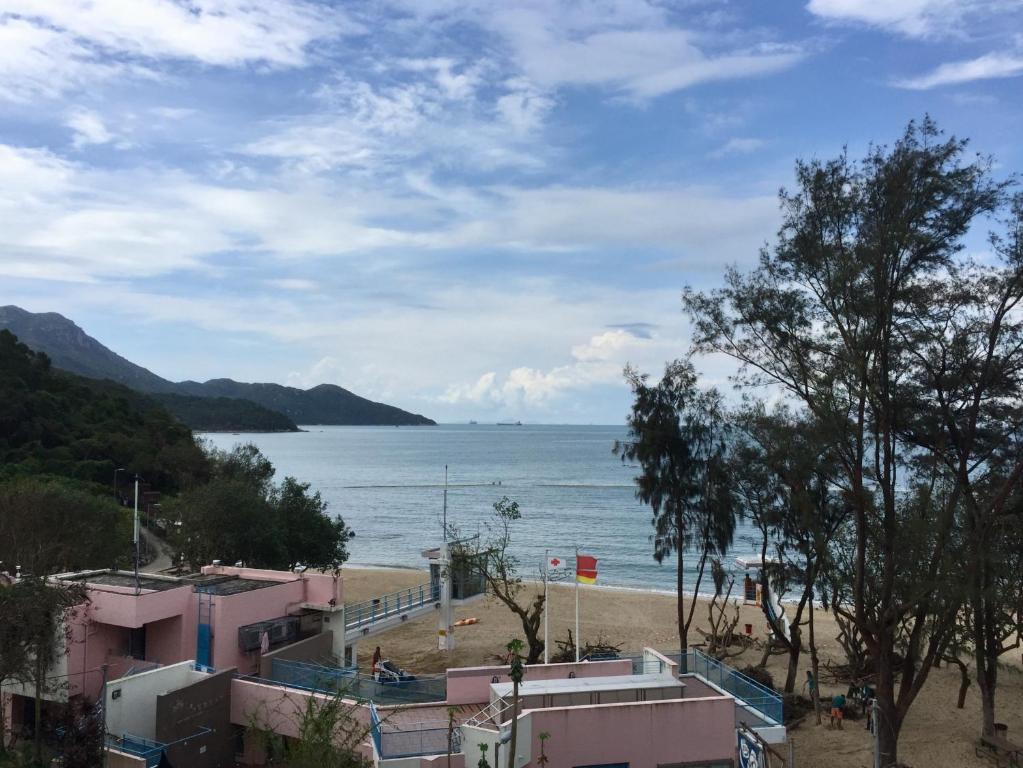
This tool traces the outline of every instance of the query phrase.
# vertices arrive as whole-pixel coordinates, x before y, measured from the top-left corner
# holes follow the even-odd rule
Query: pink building
[[[451,590],[431,584],[346,607],[340,576],[209,566],[196,576],[180,578],[102,571],[60,575],[57,580],[84,582],[90,599],[70,615],[67,650],[51,676],[66,683],[41,695],[50,702],[103,700],[111,766],[154,766],[165,753],[172,764],[211,768],[262,763],[252,726],[293,739],[308,704],[342,694],[351,712],[350,725],[366,758],[382,768],[446,768],[449,750],[455,768],[476,767],[485,746],[491,766],[507,765],[511,723],[516,721],[515,767],[537,766],[542,749],[551,768],[722,768],[735,764],[737,727],[745,727],[762,743],[784,742],[780,696],[696,651],[683,660],[648,649],[634,658],[529,666],[515,707],[506,667],[452,668],[442,675],[385,679],[355,665],[354,643],[428,612],[436,612],[442,625],[451,617],[440,605]],[[12,728],[29,726],[33,689],[5,689]],[[424,643],[436,642],[432,633],[424,633]]]

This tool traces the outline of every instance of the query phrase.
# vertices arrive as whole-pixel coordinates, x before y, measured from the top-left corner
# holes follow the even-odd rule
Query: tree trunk
[[[959,668],[961,678],[957,701],[957,709],[964,709],[967,692],[971,682],[968,671],[967,665],[958,658],[951,659]]]
[[[814,706],[817,724],[822,725],[822,718],[819,691],[819,661],[815,637],[815,612],[812,597],[810,602],[809,625],[809,646],[811,662],[812,674],[814,682],[814,689],[810,692]]]
[[[35,682],[34,715],[35,719],[33,736],[34,742],[33,750],[35,765],[42,766],[42,760],[41,756],[42,748],[42,700],[45,670],[42,669],[41,654],[37,653],[35,667]]]
[[[994,735],[995,729],[995,696],[997,684],[997,655],[993,658],[986,658],[986,653],[978,653],[977,660],[978,668],[977,675],[982,707],[982,726],[984,735]]]
[[[878,736],[881,768],[894,768],[898,763],[898,742],[904,713],[900,712],[895,700],[893,654],[894,650],[888,638],[883,638],[879,648],[878,659],[878,674],[877,695],[879,719],[876,725]]]
[[[801,632],[797,624],[793,622],[790,626],[789,656],[787,673],[784,688],[784,693],[790,694],[794,692],[797,678],[799,661],[801,650]]]
[[[680,661],[680,671],[684,673],[688,672],[688,627],[685,619],[684,592],[684,560],[681,548],[677,553],[677,616],[681,654]]]

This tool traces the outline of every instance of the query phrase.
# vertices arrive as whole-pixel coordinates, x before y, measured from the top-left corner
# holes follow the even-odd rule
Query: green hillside
[[[186,427],[149,397],[112,382],[92,380],[55,369],[46,355],[34,352],[5,329],[0,332],[0,479],[24,475],[50,474],[110,485],[116,468],[130,468],[161,489],[171,491],[189,485],[207,472],[207,461]]]

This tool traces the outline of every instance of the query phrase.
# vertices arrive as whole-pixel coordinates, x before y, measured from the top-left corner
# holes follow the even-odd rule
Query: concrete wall
[[[111,749],[107,749],[106,764],[107,768],[146,768],[147,764],[145,759],[137,756]]]
[[[635,768],[656,768],[658,764],[732,760],[735,750],[734,701],[727,697],[684,699],[664,702],[640,703],[527,711],[521,718],[529,721],[528,727],[520,729],[531,742],[528,750],[516,749],[534,765],[539,752],[539,742],[531,736],[545,731],[552,734],[545,747],[550,766],[575,766],[624,762]]]
[[[258,652],[241,652],[238,643],[238,627],[287,615],[300,607],[304,600],[304,587],[301,579],[237,594],[213,597],[213,643],[212,666],[219,668],[236,667],[241,674],[255,674],[258,669]]]
[[[121,737],[124,733],[155,740],[157,705],[158,696],[190,684],[194,679],[195,673],[191,661],[177,664],[115,680],[108,683],[106,697],[108,732]]]
[[[186,584],[176,588],[162,591],[145,592],[136,595],[133,589],[109,586],[90,586],[88,590],[92,620],[120,627],[137,628],[146,624],[181,615],[189,608],[192,602],[192,588]]]
[[[172,764],[197,768],[233,768],[235,751],[231,720],[230,693],[234,670],[230,669],[208,675],[191,684],[157,697],[156,710],[156,741],[172,745],[166,752]],[[200,735],[206,728],[212,731]]]
[[[451,706],[476,703],[485,704],[490,702],[490,686],[495,676],[499,682],[510,682],[507,666],[492,666],[451,669],[447,670],[447,703]],[[606,661],[537,665],[526,667],[526,680],[547,680],[568,678],[570,673],[575,672],[577,678],[585,678],[632,674],[632,660],[624,659]]]
[[[248,727],[254,722],[262,728],[267,728],[280,735],[295,738],[298,734],[298,727],[310,697],[323,701],[329,700],[329,696],[246,680],[233,679],[231,690],[231,723]],[[370,720],[368,709],[351,701],[353,717],[360,729],[368,727]]]
[[[269,679],[274,659],[313,662],[317,659],[328,655],[332,652],[333,644],[333,633],[330,629],[321,633],[280,648],[260,657],[258,674],[262,677]]]

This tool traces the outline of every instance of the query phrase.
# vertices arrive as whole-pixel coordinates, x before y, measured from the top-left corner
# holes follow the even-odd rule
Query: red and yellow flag
[[[577,582],[585,584],[595,584],[597,580],[597,558],[591,556],[579,554],[576,558],[576,578]]]

